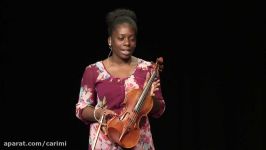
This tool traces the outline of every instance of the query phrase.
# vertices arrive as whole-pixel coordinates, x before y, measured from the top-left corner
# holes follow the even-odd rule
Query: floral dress
[[[87,125],[89,126],[89,150],[91,149],[99,124],[98,122],[87,122],[83,119],[81,115],[82,111],[86,106],[95,107],[99,105],[105,106],[106,108],[114,111],[119,114],[125,104],[124,99],[128,92],[133,89],[143,88],[147,73],[151,72],[152,66],[151,62],[146,61],[142,59],[138,58],[138,63],[133,73],[129,76],[125,78],[117,78],[112,76],[106,69],[102,61],[99,61],[86,67],[81,82],[81,87],[79,95],[79,99],[76,105],[76,116],[81,120]],[[148,117],[146,117],[144,123],[140,127],[140,139],[137,145],[131,149],[135,150],[155,150],[154,146],[152,136],[150,125]],[[100,131],[98,138],[95,148],[95,150],[121,150],[122,148],[118,145],[112,142],[108,139],[107,135]],[[157,112],[150,112],[149,115],[156,118],[160,117],[163,113],[165,109],[165,103],[160,89],[154,93],[160,105],[160,110]]]

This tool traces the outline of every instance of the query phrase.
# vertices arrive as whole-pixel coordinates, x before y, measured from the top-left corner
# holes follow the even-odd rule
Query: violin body
[[[143,106],[140,112],[138,113],[134,111],[134,107],[137,103],[136,99],[137,100],[138,100],[142,92],[142,90],[138,89],[134,89],[127,94],[126,101],[126,105],[125,105],[123,113],[118,117],[114,117],[110,119],[107,123],[107,129],[108,137],[114,142],[125,148],[131,148],[137,144],[139,140],[140,136],[140,132],[139,123],[142,118],[146,116],[151,110],[153,106],[153,101],[151,96],[147,96],[143,104]]]
[[[134,89],[128,92],[125,98],[124,103],[125,101],[125,106],[121,112],[121,114],[117,116],[112,117],[111,119],[107,121],[107,134],[110,140],[120,145],[121,147],[126,148],[131,148],[135,146],[138,142],[140,138],[140,129],[139,124],[141,120],[143,117],[147,117],[148,114],[151,110],[153,106],[153,99],[150,95],[150,89],[153,82],[158,73],[159,69],[159,65],[162,64],[163,60],[161,56],[160,58],[157,59],[154,69],[148,81],[143,89]]]

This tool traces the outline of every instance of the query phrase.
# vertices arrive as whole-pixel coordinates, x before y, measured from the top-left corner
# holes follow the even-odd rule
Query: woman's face
[[[131,58],[132,55],[136,46],[136,33],[134,29],[131,25],[127,23],[122,23],[124,24],[118,24],[113,31],[111,36],[108,38],[109,46],[111,43],[113,54],[122,59],[127,59]]]

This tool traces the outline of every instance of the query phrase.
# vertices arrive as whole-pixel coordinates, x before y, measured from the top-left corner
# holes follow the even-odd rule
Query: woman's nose
[[[127,45],[128,47],[129,43],[129,39],[125,38],[124,43],[124,45]]]

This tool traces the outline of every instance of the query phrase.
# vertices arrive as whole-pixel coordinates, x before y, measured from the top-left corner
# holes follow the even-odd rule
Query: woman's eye
[[[134,41],[135,41],[135,38],[132,38],[129,40]]]

